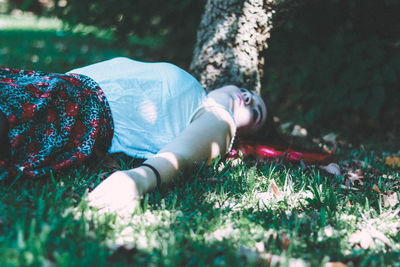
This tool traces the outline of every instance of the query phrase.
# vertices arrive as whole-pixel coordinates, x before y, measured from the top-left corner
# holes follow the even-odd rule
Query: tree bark
[[[264,61],[263,53],[267,47],[267,40],[270,35],[270,31],[272,27],[272,19],[274,0],[208,0],[205,9],[197,34],[197,41],[192,62],[190,68],[193,73],[207,91],[215,89],[228,84],[233,84],[260,92],[261,88],[261,80]]]

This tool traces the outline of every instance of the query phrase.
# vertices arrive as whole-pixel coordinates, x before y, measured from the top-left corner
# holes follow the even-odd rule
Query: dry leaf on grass
[[[291,241],[289,237],[286,233],[282,233],[281,240],[282,244],[282,248],[283,250],[287,250],[288,247]]]
[[[353,186],[357,181],[361,186],[364,184],[363,179],[364,177],[361,169],[358,169],[354,171],[350,170],[347,172],[347,176],[346,185],[350,185],[350,182]]]
[[[389,239],[381,232],[374,227],[372,226],[368,226],[370,227],[360,230],[359,230],[352,234],[349,239],[349,242],[353,244],[354,245],[358,245],[362,248],[364,249],[373,248],[375,247],[375,241],[373,240],[378,240],[382,242],[388,246],[391,247],[392,245]]]
[[[395,207],[399,202],[397,193],[391,190],[386,191],[388,192],[382,193],[381,190],[374,184],[372,189],[381,195],[382,195],[384,206],[385,208],[390,207]]]
[[[399,202],[398,197],[396,192],[389,190],[384,194],[383,195],[383,199],[384,207],[395,207]]]
[[[274,180],[271,180],[269,191],[271,191],[271,189],[275,197],[276,196],[280,196],[282,194],[280,189],[279,188],[276,184]]]
[[[336,143],[337,135],[338,134],[333,133],[329,133],[322,137],[323,140],[327,142]]]
[[[388,165],[392,166],[393,167],[400,167],[400,156],[389,156],[385,157],[385,164]]]
[[[374,191],[380,194],[381,192],[378,186],[374,184],[372,188]]]
[[[331,163],[326,166],[321,166],[320,168],[331,174],[333,174],[335,176],[340,176],[341,174],[340,168],[338,164],[334,163]]]
[[[381,241],[390,247],[392,246],[391,242],[390,241],[385,235],[385,234],[373,227],[370,228],[370,233],[372,237]]]
[[[280,200],[284,197],[283,196],[282,192],[278,186],[276,184],[274,180],[271,180],[270,184],[268,188],[267,192],[256,193],[255,197],[259,200],[260,207],[261,206],[268,204],[270,201],[274,199],[279,201]]]

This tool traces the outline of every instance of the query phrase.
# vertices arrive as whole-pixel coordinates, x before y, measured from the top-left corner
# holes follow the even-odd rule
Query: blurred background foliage
[[[113,35],[114,43],[120,47],[126,47],[132,39],[137,41],[140,38],[148,41],[145,45],[158,47],[163,45],[162,54],[157,54],[158,60],[175,61],[180,65],[187,66],[187,62],[191,60],[191,56],[196,39],[197,28],[206,0],[119,0],[117,1],[111,0],[7,0],[9,4],[8,10],[17,8],[29,11],[44,16],[55,16],[63,20],[64,24],[64,30],[72,30],[81,27],[90,25],[95,26],[100,29],[106,29],[111,31]]]
[[[400,132],[400,80],[400,0],[297,0],[283,2],[275,16],[274,26],[266,53],[266,60],[263,93],[269,98],[275,112],[282,120],[300,123],[309,129],[334,129],[359,135],[392,134]],[[50,71],[66,71],[72,68],[116,56],[127,56],[141,60],[168,61],[187,69],[190,63],[198,26],[206,0],[96,0],[0,0],[0,11],[9,14],[21,9],[43,17],[58,17],[62,22],[54,20],[53,27],[43,26],[42,31],[11,30],[3,27],[0,37],[0,65],[20,63],[19,67],[42,69]],[[14,19],[8,17],[2,21]]]
[[[310,0],[306,1],[297,1],[297,6],[291,6],[277,15],[266,56],[266,63],[264,86],[273,104],[277,107],[281,116],[289,116],[306,125],[319,125],[323,128],[337,128],[370,136],[376,133],[387,133],[395,129],[399,130],[400,122],[398,118],[400,112],[400,1],[350,0]]]

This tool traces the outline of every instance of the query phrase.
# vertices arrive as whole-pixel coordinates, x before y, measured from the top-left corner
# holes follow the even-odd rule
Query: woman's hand
[[[128,171],[117,171],[100,183],[93,191],[89,193],[89,206],[98,208],[100,213],[108,213],[106,212],[116,213],[119,215],[130,215],[140,203],[140,199],[143,194],[143,190],[137,180],[140,180],[141,173],[134,170],[130,170]]]

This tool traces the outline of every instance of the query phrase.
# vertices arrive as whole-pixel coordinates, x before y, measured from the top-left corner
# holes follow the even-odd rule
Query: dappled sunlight
[[[275,209],[280,207],[284,202],[288,214],[293,210],[297,209],[302,205],[306,204],[306,198],[312,198],[313,196],[312,192],[304,189],[304,186],[299,190],[295,191],[293,179],[290,174],[286,174],[285,182],[282,188],[277,185],[274,179],[270,180],[269,185],[267,190],[261,192],[259,191],[254,193],[254,200],[258,201],[260,209]]]
[[[152,158],[155,159],[165,159],[164,164],[166,163],[172,166],[175,170],[179,170],[180,169],[178,156],[175,154],[171,152],[161,152],[163,153],[159,153]]]
[[[61,30],[62,26],[62,22],[60,19],[54,18],[41,17],[26,13],[15,13],[15,12],[11,15],[0,15],[0,29],[3,30],[29,30],[29,29],[37,31],[56,31]]]
[[[210,242],[215,241],[222,241],[225,239],[236,240],[238,239],[238,235],[240,235],[240,230],[234,227],[233,223],[231,222],[225,222],[221,227],[214,231],[210,233],[205,234],[205,237],[206,241]]]
[[[3,232],[0,244],[0,265],[77,266],[83,263],[88,266],[142,265],[159,266],[313,266],[336,267],[364,265],[371,266],[390,266],[398,264],[400,245],[400,153],[395,130],[399,123],[396,118],[400,59],[397,53],[400,47],[393,23],[383,23],[379,33],[373,26],[379,23],[374,14],[379,12],[357,2],[332,0],[323,4],[346,11],[336,20],[340,25],[333,31],[328,30],[334,26],[323,11],[304,3],[307,8],[299,6],[298,12],[290,13],[273,34],[266,56],[265,79],[262,91],[276,109],[281,122],[272,117],[294,151],[297,146],[332,151],[329,161],[310,163],[304,160],[288,161],[285,153],[274,158],[258,157],[244,157],[243,150],[229,160],[223,157],[236,131],[234,119],[211,97],[184,130],[190,130],[170,148],[146,160],[125,155],[112,155],[116,165],[111,166],[96,155],[83,165],[38,179],[26,179],[19,176],[9,181],[0,181],[0,228]],[[124,13],[116,27],[124,26],[129,36],[116,36],[115,27],[78,25],[72,29],[56,18],[37,16],[16,11],[0,17],[0,67],[63,73],[72,69],[115,57],[127,57],[143,61],[169,61],[186,68],[193,53],[194,33],[198,24],[192,24],[195,13],[181,12],[186,23],[177,30],[185,39],[177,38],[171,25],[163,27],[164,19],[150,9],[141,13],[152,2],[142,1],[145,5],[136,7],[135,16]],[[195,52],[193,58],[204,65],[197,75],[207,83],[243,83],[256,78],[263,63],[248,49],[242,49],[238,38],[227,40],[223,37],[237,32],[251,44],[257,37],[236,14],[224,16],[217,12],[219,23],[204,33],[212,36],[204,41],[204,55]],[[168,129],[172,125],[147,90],[145,100],[136,101],[133,112],[123,114],[137,119],[160,138],[170,142],[164,127],[158,127],[156,121],[163,121]],[[360,15],[366,11],[368,23],[365,34],[357,30],[357,24],[366,19],[361,16],[345,17],[348,11]],[[67,6],[59,11],[70,12],[74,6],[85,2],[59,0]],[[174,5],[173,14],[191,3],[208,2],[192,0]],[[91,4],[95,11],[107,10],[108,1]],[[161,186],[157,187],[157,172],[145,166],[137,167],[144,162],[153,166],[161,175]],[[144,13],[147,17],[130,28],[131,19]],[[185,100],[171,104],[178,109],[185,105]],[[134,95],[126,98],[127,106],[132,106]],[[136,181],[129,177],[132,172],[141,176]],[[335,8],[324,11],[337,17]],[[228,1],[216,1],[222,6],[231,5]],[[378,5],[392,5],[393,0],[388,0]],[[102,22],[114,18],[107,13]],[[0,0],[0,5],[17,1]],[[175,47],[168,39],[180,44]],[[314,22],[328,21],[327,25]],[[155,89],[166,84],[155,84]]]
[[[154,124],[157,120],[158,116],[158,112],[157,107],[153,101],[146,99],[141,103],[140,104],[138,110],[139,110],[139,114],[142,118],[144,122],[145,121],[150,124]]]
[[[357,218],[354,217],[342,216],[344,222],[348,217],[347,223],[354,225],[355,222],[358,229],[349,236],[348,240],[349,244],[365,249],[370,249],[378,251],[387,247],[394,250],[400,250],[400,244],[393,242],[393,238],[400,232],[400,224],[398,217],[400,210],[399,208],[395,210],[390,210],[383,213],[376,217],[369,213],[365,212],[360,213],[361,216]]]
[[[113,57],[124,55],[130,55],[128,50],[135,46],[136,52],[138,47],[128,42],[126,45],[117,47],[111,42],[112,38],[112,31],[108,30],[103,30],[93,26],[78,27],[73,31],[67,31],[63,28],[61,20],[55,18],[41,17],[25,13],[17,14],[0,15],[0,48],[1,66],[22,69],[64,73],[76,67],[86,65]],[[130,56],[134,57],[136,53],[132,53]]]
[[[101,212],[87,206],[88,198],[86,198],[75,208],[68,208],[62,216],[66,217],[72,214],[75,220],[84,220],[86,230],[90,235],[94,235],[94,229],[91,227],[98,228],[106,224],[113,229],[107,236],[104,241],[107,247],[112,251],[114,251],[121,247],[129,249],[132,248],[148,251],[152,251],[155,249],[160,249],[173,241],[173,233],[169,229],[171,224],[173,224],[178,216],[183,216],[181,211],[157,210],[148,210],[143,211],[139,206],[129,215],[121,216],[115,213]],[[159,241],[164,239],[164,243]]]
[[[179,212],[172,213],[167,210],[157,210],[153,211],[147,210],[144,213],[140,212],[135,213],[131,217],[124,220],[120,219],[116,221],[115,226],[114,235],[109,237],[105,242],[110,249],[115,250],[122,246],[128,247],[131,246],[141,250],[152,251],[155,249],[161,249],[165,244],[159,241],[163,239],[170,244],[173,239],[173,233],[169,229],[170,225],[174,223]]]

